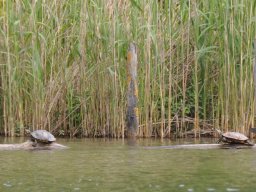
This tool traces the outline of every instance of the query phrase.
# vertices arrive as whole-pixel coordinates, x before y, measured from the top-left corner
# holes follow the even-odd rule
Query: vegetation
[[[26,127],[34,129],[41,128],[49,130],[57,135],[99,137],[103,136],[114,137],[124,137],[126,133],[126,54],[129,42],[135,41],[138,47],[139,118],[140,124],[138,135],[142,137],[159,136],[163,137],[184,136],[185,131],[193,128],[195,135],[198,131],[217,126],[223,130],[230,129],[245,132],[255,124],[255,107],[253,73],[253,42],[256,32],[256,1],[244,0],[211,1],[197,0],[160,0],[156,1],[138,0],[72,0],[58,1],[36,0],[0,0],[0,7],[0,122],[0,131],[7,136],[22,135]]]

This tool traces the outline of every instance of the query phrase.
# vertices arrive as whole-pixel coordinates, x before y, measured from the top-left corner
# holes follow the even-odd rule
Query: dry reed
[[[0,0],[0,87],[0,113],[1,133],[7,136],[22,135],[25,128],[40,129],[47,129],[58,135],[94,137],[125,137],[126,87],[125,56],[129,43],[133,41],[137,42],[139,66],[138,70],[140,125],[138,137],[169,137],[182,136],[190,129],[196,135],[202,130],[212,127],[219,127],[224,130],[233,130],[245,132],[255,124],[253,68],[253,42],[256,32],[255,18],[256,6],[255,1],[244,0],[213,1],[169,0],[150,1],[126,0],[121,1],[109,0],[75,0],[57,1],[39,0],[35,1],[21,0],[16,1]]]

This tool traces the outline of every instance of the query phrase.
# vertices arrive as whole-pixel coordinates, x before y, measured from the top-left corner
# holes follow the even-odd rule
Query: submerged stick
[[[33,142],[29,140],[23,143],[17,144],[0,144],[0,150],[47,150],[62,149],[66,149],[69,148],[65,146],[54,142],[55,143],[47,144],[42,144],[38,143],[35,147]]]
[[[128,138],[132,138],[136,137],[139,122],[138,115],[138,109],[137,105],[138,101],[138,94],[137,75],[137,51],[136,46],[134,43],[130,43],[127,55],[127,82],[128,84],[127,93],[127,134]]]
[[[256,145],[251,146],[240,144],[207,144],[186,144],[182,145],[176,145],[164,146],[160,146],[144,147],[147,149],[245,149],[256,148]]]

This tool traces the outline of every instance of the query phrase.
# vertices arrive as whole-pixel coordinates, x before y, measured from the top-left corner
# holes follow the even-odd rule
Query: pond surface
[[[47,192],[51,191],[56,192],[86,191],[91,192],[105,192],[109,191],[114,192],[137,192],[144,191],[148,192],[165,191],[189,192],[198,191],[244,191],[248,192],[252,191],[256,191],[256,149],[209,149],[205,150],[193,149],[148,149],[144,146],[152,146],[171,145],[177,143],[193,143],[212,142],[210,141],[178,141],[174,143],[169,140],[139,140],[135,145],[131,145],[125,140],[91,139],[84,139],[70,140],[58,139],[59,143],[69,146],[71,148],[66,150],[44,151],[0,151],[0,192],[11,191]],[[11,141],[0,138],[1,143],[23,142],[17,139]]]

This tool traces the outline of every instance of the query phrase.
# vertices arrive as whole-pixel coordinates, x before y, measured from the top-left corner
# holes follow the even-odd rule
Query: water
[[[247,192],[256,190],[256,149],[245,149],[241,150],[233,149],[210,149],[206,150],[180,149],[146,149],[145,146],[168,145],[173,144],[168,140],[139,140],[137,144],[132,146],[128,145],[126,140],[83,139],[79,140],[62,140],[58,139],[59,143],[69,146],[71,149],[56,151],[0,151],[0,191],[24,191],[35,192],[39,191],[68,192],[74,191],[107,192],[107,191],[126,192],[147,191],[145,192],[168,191],[186,192],[207,191],[245,191]]]

